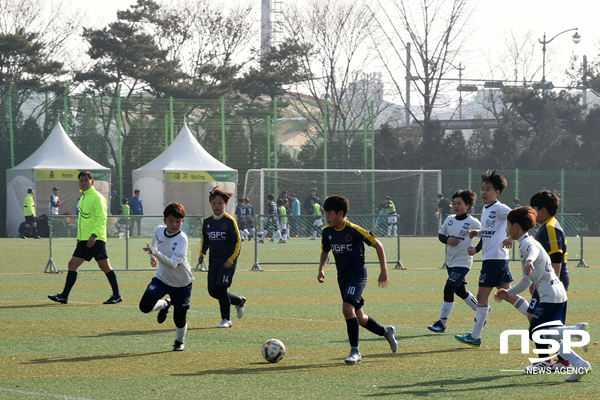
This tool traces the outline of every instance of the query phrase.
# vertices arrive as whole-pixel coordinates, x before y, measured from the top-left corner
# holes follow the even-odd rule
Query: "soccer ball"
[[[276,363],[282,360],[286,353],[285,345],[280,340],[276,339],[270,339],[263,344],[262,350],[262,354],[265,360],[271,363]]]

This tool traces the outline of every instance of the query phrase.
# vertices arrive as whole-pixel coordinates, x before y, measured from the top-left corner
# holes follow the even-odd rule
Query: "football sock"
[[[546,349],[546,351],[549,347],[549,345],[535,342],[535,345],[536,349],[540,350],[542,349]],[[536,356],[540,358],[546,357],[549,357],[549,354],[545,353],[541,353]],[[551,363],[551,360],[547,360],[550,361]]]
[[[161,299],[159,300],[158,300],[152,309],[152,311],[157,311],[163,309],[167,307],[168,303],[166,300]]]
[[[265,229],[262,234],[262,239],[264,242],[265,237],[266,239],[267,232]]]
[[[397,235],[398,228],[396,224],[395,226],[394,224],[393,229],[394,236],[398,236]]]
[[[520,296],[517,296],[518,298],[514,304],[514,307],[525,316],[527,317],[527,310],[529,306],[529,304],[526,299]]]
[[[313,231],[313,238],[315,238],[316,240],[317,231]]]
[[[66,298],[68,298],[71,290],[75,283],[77,279],[78,273],[77,271],[68,271],[67,275],[64,289],[61,295],[61,297]]]
[[[582,367],[585,365],[585,361],[576,353],[575,353],[572,349],[570,353],[565,353],[564,350],[564,342],[560,340],[558,354],[564,358],[566,360],[574,367]]]
[[[465,303],[475,311],[477,310],[478,304],[476,297],[470,292],[469,291],[468,296],[465,300],[464,298]]]
[[[120,293],[116,274],[114,270],[112,270],[105,274],[111,286],[113,292],[113,296],[120,296]]]
[[[364,326],[364,328],[375,334],[379,336],[383,336],[385,331],[385,328],[375,320],[372,317],[368,316],[368,318],[367,322]]]
[[[282,235],[280,230],[278,230],[275,232],[275,236],[279,239],[282,240]]]
[[[176,327],[176,340],[182,343],[184,342],[184,341],[188,326],[187,322],[183,328],[180,328]]]
[[[241,298],[233,294],[228,292],[227,294],[229,298],[230,304],[236,306],[241,304]]]
[[[346,320],[348,336],[351,347],[358,347],[359,339],[359,323],[358,318],[354,317],[356,318],[348,319]]]
[[[391,236],[392,226],[390,226],[392,225],[388,226],[387,231],[387,236]]]
[[[447,323],[448,320],[454,305],[454,302],[443,302],[439,320],[443,323],[444,327],[446,327]]]
[[[481,337],[482,331],[487,319],[487,317],[490,311],[490,307],[487,305],[483,305],[479,304],[476,311],[474,324],[473,326],[473,330],[471,334],[473,338],[477,339]]]

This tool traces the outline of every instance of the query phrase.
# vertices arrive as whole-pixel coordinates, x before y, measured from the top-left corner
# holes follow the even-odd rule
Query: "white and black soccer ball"
[[[282,360],[286,354],[286,350],[285,346],[283,342],[277,339],[270,339],[265,342],[262,348],[262,354],[265,360],[271,363],[276,363]]]

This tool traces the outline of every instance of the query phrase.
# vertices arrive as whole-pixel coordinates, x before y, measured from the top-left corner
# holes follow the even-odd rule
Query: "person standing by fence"
[[[41,239],[38,233],[37,228],[37,220],[36,215],[35,202],[34,197],[35,193],[33,189],[29,188],[27,191],[28,194],[24,200],[24,210],[25,224],[21,230],[20,228],[20,238],[25,239],[27,238],[25,234],[30,230],[30,226],[32,230],[34,239]]]
[[[141,223],[143,212],[143,203],[140,197],[140,190],[136,189],[134,192],[134,196],[129,202],[131,214],[135,217],[131,217],[131,224],[130,231],[133,232],[133,228],[137,223],[137,236],[141,238]]]
[[[59,190],[59,188],[55,187],[53,189],[53,193],[50,197],[50,204],[49,211],[50,215],[59,215],[59,207],[62,205],[58,196]]]

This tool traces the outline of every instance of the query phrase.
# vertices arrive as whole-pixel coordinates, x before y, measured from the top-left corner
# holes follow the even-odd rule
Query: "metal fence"
[[[254,217],[254,225],[253,236],[255,251],[253,270],[259,271],[263,265],[297,265],[319,264],[321,244],[321,231],[323,226],[327,224],[324,217],[310,216],[289,216],[285,217],[264,215],[259,215]],[[384,246],[388,265],[393,265],[397,269],[404,269],[400,259],[400,236],[394,234],[393,226],[388,226],[388,217],[379,215],[349,215],[348,220],[372,232]],[[366,264],[379,264],[376,251],[366,251]],[[286,224],[290,237],[285,241],[281,240],[277,232],[282,232],[282,219],[287,219]]]

